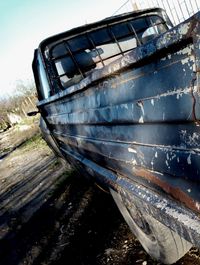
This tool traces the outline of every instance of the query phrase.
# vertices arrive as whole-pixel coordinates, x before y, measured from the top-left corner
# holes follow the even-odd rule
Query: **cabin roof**
[[[40,43],[39,48],[41,49],[50,43],[60,39],[75,35],[91,29],[103,26],[107,24],[113,23],[127,19],[132,18],[138,18],[145,15],[150,13],[154,13],[156,14],[159,12],[165,11],[163,9],[159,8],[148,8],[150,9],[146,9],[129,12],[123,13],[119,15],[112,16],[93,23],[87,24],[77,27],[73,28],[69,30],[52,36],[45,39]]]

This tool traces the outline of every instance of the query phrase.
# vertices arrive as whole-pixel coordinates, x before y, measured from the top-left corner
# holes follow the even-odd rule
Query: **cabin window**
[[[156,16],[153,16],[149,18],[149,22],[150,26],[146,29],[143,31],[142,36],[142,43],[146,43],[147,42],[158,35],[164,33],[166,30],[166,25],[162,23],[162,19]]]
[[[62,41],[51,46],[50,51],[51,60],[55,66],[56,75],[63,88],[66,88],[79,82],[83,78],[87,76],[93,69],[99,69],[122,56],[139,45],[143,44],[160,34],[164,32],[169,28],[161,17],[154,15],[152,16],[148,16],[135,19],[131,19],[118,23],[109,24],[99,29],[82,33],[78,36],[70,38],[62,39]]]

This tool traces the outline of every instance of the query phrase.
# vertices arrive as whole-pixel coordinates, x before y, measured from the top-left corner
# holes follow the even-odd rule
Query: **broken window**
[[[55,67],[56,75],[63,88],[66,88],[79,82],[83,78],[87,76],[92,70],[101,68],[125,54],[140,45],[145,43],[151,39],[167,30],[166,24],[161,17],[155,15],[126,20],[122,22],[114,23],[103,26],[102,28],[91,31],[89,30],[77,36],[69,38],[69,37],[51,46],[50,51],[50,57]]]

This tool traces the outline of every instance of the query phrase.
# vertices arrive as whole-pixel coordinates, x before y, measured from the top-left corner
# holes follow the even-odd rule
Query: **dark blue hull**
[[[200,25],[199,15],[196,16],[143,46],[137,48],[122,58],[100,70],[94,72],[79,83],[54,96],[40,102],[38,106],[43,114],[52,135],[63,155],[79,167],[83,167],[92,175],[112,186],[119,185],[119,180],[126,180],[137,185],[141,184],[150,190],[158,192],[167,198],[171,198],[197,213],[200,209],[200,113],[199,71],[200,57],[199,43]]]
[[[48,114],[47,119],[52,128],[53,133],[60,146],[64,150],[80,154],[98,164],[113,171],[151,186],[158,186],[178,199],[195,208],[200,199],[200,193],[196,184],[200,179],[200,128],[198,123],[194,118],[194,99],[195,101],[195,118],[198,119],[200,115],[200,109],[197,104],[196,82],[194,82],[194,72],[195,62],[193,45],[188,46],[159,60],[153,60],[135,69],[128,69],[113,77],[111,76],[84,90],[66,97],[63,97],[44,106],[45,110]],[[189,198],[196,200],[193,205]]]

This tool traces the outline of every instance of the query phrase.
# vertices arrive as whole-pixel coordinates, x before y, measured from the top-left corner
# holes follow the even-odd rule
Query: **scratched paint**
[[[47,99],[39,101],[38,106],[58,146],[65,157],[107,186],[114,186],[116,190],[125,189],[132,195],[136,192],[136,196],[146,203],[145,208],[149,207],[149,211],[158,218],[163,218],[163,222],[170,227],[169,219],[175,231],[199,245],[200,239],[200,222],[198,218],[200,211],[200,193],[199,189],[200,173],[200,131],[199,122],[200,116],[199,95],[200,80],[198,71],[200,58],[197,32],[200,32],[200,15],[198,14],[189,20],[166,32],[143,45],[139,46],[120,58],[118,57],[106,66],[88,71],[81,81],[68,86],[64,90],[59,83],[55,85],[56,75],[51,76],[52,70],[48,72],[52,83],[59,92],[54,93]],[[38,50],[42,53],[61,40],[57,39],[51,39],[43,43]],[[48,54],[46,53],[46,60],[48,61]],[[63,40],[66,35],[61,35]],[[47,65],[47,71],[51,67]],[[143,191],[144,186],[147,190]]]

